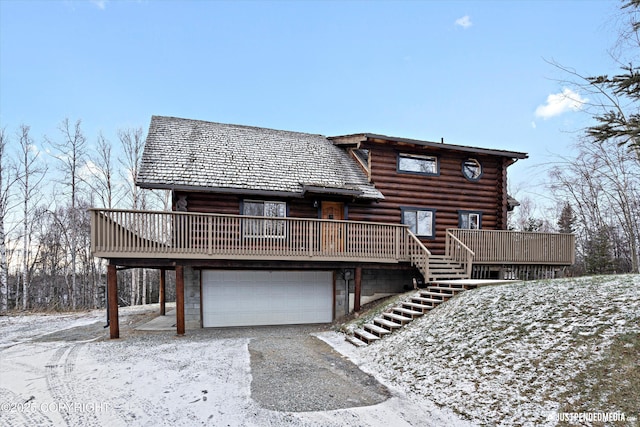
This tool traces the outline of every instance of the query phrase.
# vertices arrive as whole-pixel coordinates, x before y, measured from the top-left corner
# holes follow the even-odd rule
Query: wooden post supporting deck
[[[354,292],[354,311],[356,312],[360,311],[361,307],[361,289],[362,271],[362,267],[356,267],[355,272],[354,283],[355,287]]]
[[[184,267],[178,264],[175,269],[176,275],[176,325],[177,335],[185,335],[185,316],[184,293]]]
[[[107,266],[108,304],[109,323],[110,331],[110,338],[115,339],[119,338],[119,329],[118,306],[117,274],[116,265],[110,264]]]
[[[165,295],[166,279],[166,269],[162,268],[164,269],[160,269],[159,290],[160,315],[164,316],[166,313],[166,299]]]

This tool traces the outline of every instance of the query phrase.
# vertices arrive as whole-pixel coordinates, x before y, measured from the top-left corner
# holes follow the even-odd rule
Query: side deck
[[[227,260],[384,263],[410,263],[418,268],[427,281],[431,279],[430,263],[436,259],[424,244],[405,225],[397,224],[284,217],[280,218],[182,212],[142,211],[91,209],[91,248],[94,256],[110,259],[122,259]],[[515,232],[509,231],[448,229],[444,258],[452,265],[456,265],[464,271],[466,278],[470,277],[473,265],[572,265],[575,258],[575,240],[572,234]]]

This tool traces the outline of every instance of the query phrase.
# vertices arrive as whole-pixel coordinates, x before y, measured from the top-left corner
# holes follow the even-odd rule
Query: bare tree
[[[73,309],[77,309],[77,256],[78,250],[77,233],[80,213],[77,210],[78,199],[80,190],[79,185],[81,181],[79,170],[84,164],[86,139],[81,128],[81,120],[77,120],[73,126],[67,117],[60,124],[59,129],[63,137],[62,142],[54,142],[48,139],[47,141],[55,151],[57,155],[55,156],[61,164],[60,170],[64,174],[63,185],[68,188],[70,201],[69,229],[70,239],[69,237],[71,264],[70,269],[71,283],[70,287],[71,291],[71,305]]]
[[[603,241],[606,237],[610,242],[614,242],[618,258],[626,258],[631,272],[637,272],[640,264],[640,218],[638,214],[640,207],[640,165],[633,150],[627,146],[618,144],[612,139],[600,142],[585,138],[576,145],[579,154],[574,158],[566,159],[552,169],[550,173],[552,191],[559,199],[570,203],[576,216],[576,232],[585,257],[590,253],[602,260],[604,255],[593,251],[610,247],[595,243]]]
[[[113,208],[115,203],[117,203],[118,192],[115,183],[115,167],[112,155],[112,145],[110,141],[105,138],[101,131],[98,136],[97,145],[97,149],[94,155],[90,157],[91,166],[88,170],[92,178],[87,182],[93,193],[100,201],[102,207],[109,209]]]
[[[7,157],[7,152],[6,150],[8,139],[4,128],[0,128],[0,314],[6,313],[8,309],[8,264],[6,238],[7,240],[6,220],[9,209],[9,202],[10,190],[17,179],[17,175],[11,171]]]
[[[39,197],[38,187],[44,178],[45,174],[46,168],[38,163],[39,153],[35,149],[32,139],[29,134],[30,130],[29,126],[22,124],[19,129],[18,136],[20,149],[19,174],[17,181],[23,205],[23,225],[22,248],[23,253],[22,260],[22,287],[23,309],[28,308],[28,301],[30,282],[31,263],[33,262],[31,254],[32,216],[35,207],[38,203],[37,197]]]
[[[146,208],[146,196],[136,184],[137,176],[141,162],[144,145],[144,140],[142,127],[135,129],[122,129],[118,131],[118,136],[120,140],[125,156],[121,163],[123,167],[124,178],[127,185],[126,193],[129,199],[129,204],[132,209],[137,210]],[[131,305],[136,305],[141,299],[141,293],[144,294],[139,288],[139,276],[137,271],[133,270],[131,276]],[[140,224],[141,229],[144,225]]]

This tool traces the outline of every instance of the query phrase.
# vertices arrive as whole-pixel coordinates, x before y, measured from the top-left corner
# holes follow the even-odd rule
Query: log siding
[[[497,230],[506,228],[507,197],[506,190],[506,169],[511,159],[477,153],[468,153],[449,150],[444,145],[442,149],[432,147],[410,146],[392,146],[384,141],[367,141],[360,144],[360,148],[369,150],[369,159],[371,167],[371,182],[384,194],[385,199],[376,203],[354,203],[349,206],[349,219],[356,221],[366,221],[396,223],[402,223],[402,208],[409,206],[413,208],[428,209],[437,211],[435,223],[435,239],[423,238],[424,245],[435,254],[444,254],[446,232],[447,228],[457,228],[459,224],[459,211],[479,212],[482,217],[482,229]],[[437,157],[439,175],[399,173],[397,167],[399,154],[410,154]],[[482,167],[482,174],[475,180],[469,180],[462,174],[462,165],[469,159],[476,159]]]

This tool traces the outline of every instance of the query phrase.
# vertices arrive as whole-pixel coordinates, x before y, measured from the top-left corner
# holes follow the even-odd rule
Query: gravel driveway
[[[251,397],[266,409],[295,412],[308,411],[322,411],[378,404],[390,397],[389,391],[370,375],[363,372],[349,360],[332,349],[329,345],[310,334],[324,329],[304,326],[294,327],[270,327],[255,335],[249,344],[252,377],[251,390]]]

